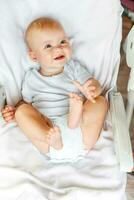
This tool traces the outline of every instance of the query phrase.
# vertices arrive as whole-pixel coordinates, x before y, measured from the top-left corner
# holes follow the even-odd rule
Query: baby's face
[[[37,61],[44,69],[50,67],[54,67],[58,68],[63,67],[70,58],[71,56],[71,47],[69,43],[69,41],[65,34],[64,30],[60,29],[62,30],[54,30],[36,31],[31,39],[31,44],[32,52],[34,52],[34,56],[35,58],[33,60]]]

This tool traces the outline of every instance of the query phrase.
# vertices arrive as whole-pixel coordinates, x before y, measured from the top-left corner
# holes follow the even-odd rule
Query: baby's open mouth
[[[57,57],[53,59],[57,60],[61,60],[65,58],[65,56],[63,55],[59,55],[61,56],[57,56]]]

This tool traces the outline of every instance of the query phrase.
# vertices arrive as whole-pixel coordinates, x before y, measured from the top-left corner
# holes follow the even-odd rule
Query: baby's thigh
[[[100,120],[104,120],[105,117],[108,109],[108,103],[105,97],[101,96],[100,96],[96,98],[96,102],[94,103],[92,103],[92,102],[88,100],[84,103],[83,110],[82,123],[90,122],[93,123],[96,121]]]

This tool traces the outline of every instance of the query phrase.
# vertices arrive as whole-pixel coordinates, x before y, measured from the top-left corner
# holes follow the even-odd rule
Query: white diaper
[[[54,121],[55,125],[57,125],[60,127],[62,139],[63,144],[63,148],[60,150],[55,150],[54,148],[50,147],[49,157],[51,158],[51,161],[56,162],[72,162],[76,160],[80,159],[88,153],[88,151],[83,149],[85,148],[84,147],[82,139],[82,133],[80,127],[73,129],[68,128],[67,125],[67,116],[63,116],[59,118],[58,118]]]

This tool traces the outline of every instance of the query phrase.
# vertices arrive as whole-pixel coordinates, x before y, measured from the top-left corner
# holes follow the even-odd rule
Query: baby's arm
[[[78,81],[73,81],[74,85],[80,90],[87,99],[94,103],[96,102],[95,99],[97,97],[101,94],[101,90],[102,92],[100,84],[96,79],[92,78],[92,79],[87,80],[85,83],[81,85]]]

